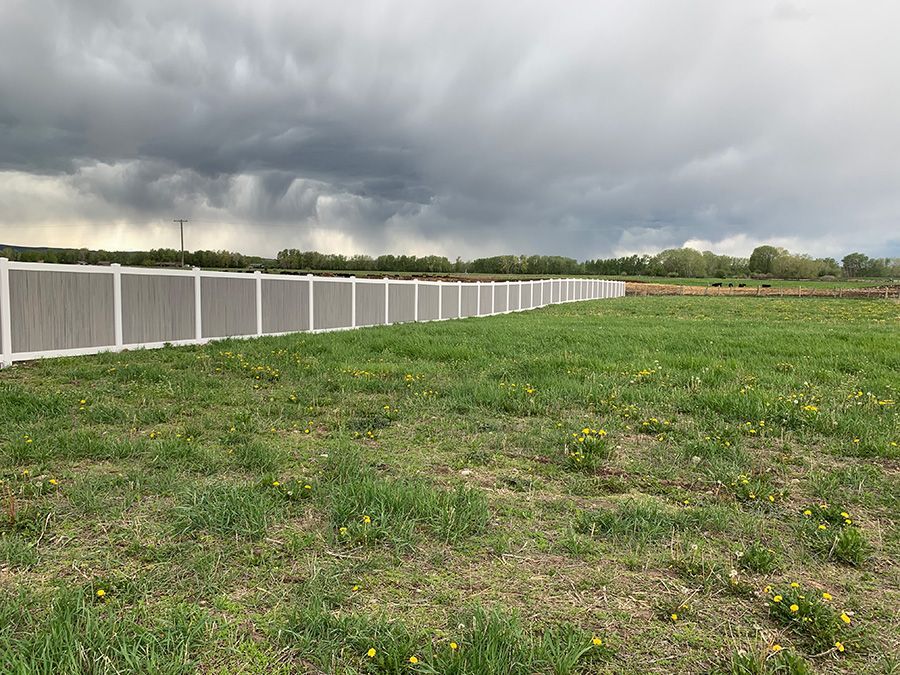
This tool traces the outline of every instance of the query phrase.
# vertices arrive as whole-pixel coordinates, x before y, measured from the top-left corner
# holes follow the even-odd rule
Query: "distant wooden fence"
[[[274,275],[188,270],[22,263],[0,258],[0,366],[37,358],[79,355],[138,348],[156,348],[168,344],[201,344],[215,339],[350,329],[367,326],[494,315],[572,301],[624,297],[625,282],[593,279],[559,279],[495,282],[465,282]]]

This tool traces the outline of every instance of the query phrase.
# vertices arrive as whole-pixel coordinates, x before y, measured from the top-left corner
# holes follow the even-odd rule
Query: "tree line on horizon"
[[[274,268],[303,271],[436,273],[522,274],[545,275],[577,275],[740,278],[747,277],[796,279],[900,277],[900,258],[872,258],[860,252],[849,253],[839,262],[833,258],[815,258],[764,244],[754,249],[749,258],[734,257],[690,248],[668,249],[654,255],[645,254],[583,261],[561,256],[526,255],[501,255],[465,261],[458,257],[454,262],[443,256],[383,255],[379,256],[331,254],[285,248],[274,258],[244,255],[236,252],[203,250],[184,253],[186,266],[227,269]],[[7,247],[0,250],[0,256],[19,261],[73,264],[102,264],[117,263],[130,266],[180,266],[181,252],[175,249],[155,249],[147,251],[108,251],[102,250]]]

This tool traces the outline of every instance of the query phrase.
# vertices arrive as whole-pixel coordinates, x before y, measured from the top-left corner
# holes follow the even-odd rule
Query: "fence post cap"
[[[196,272],[200,272],[202,268],[195,266],[191,268],[193,269],[192,270]]]
[[[118,263],[112,263],[111,262],[110,267],[120,267],[122,266]]]

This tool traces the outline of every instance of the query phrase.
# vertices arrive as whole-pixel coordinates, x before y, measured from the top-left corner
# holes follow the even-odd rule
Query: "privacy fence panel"
[[[356,282],[356,326],[363,326],[380,325],[386,323],[385,307],[386,299],[385,284],[381,282]]]
[[[314,301],[313,306],[314,328],[320,329],[352,328],[353,305],[351,301],[353,289],[351,283],[318,280],[313,283],[313,293]],[[360,303],[357,299],[357,309]]]
[[[492,303],[493,291],[492,284],[488,283],[484,284],[480,284],[479,291],[480,298],[479,300],[480,310],[479,315],[488,315],[493,313]]]
[[[194,278],[179,276],[162,276],[123,273],[121,277],[123,341],[127,345],[137,345],[151,343],[185,341],[195,337],[195,308]]]
[[[439,318],[440,288],[436,285],[420,285],[418,291],[418,321],[425,321],[435,320]]]
[[[10,270],[8,277],[10,310],[11,342],[13,352],[36,352],[77,348],[94,348],[114,345],[114,287],[112,274],[92,274],[83,272]]]
[[[625,283],[596,280],[550,280],[472,283],[414,280],[364,279],[189,270],[62,265],[12,262],[0,257],[0,366],[21,360],[174,344],[202,344],[212,339],[332,330],[398,323],[490,315],[533,308],[576,299],[622,297]]]
[[[253,277],[243,278],[215,277],[202,277],[201,282],[201,297],[202,337],[213,338],[243,336],[256,334],[256,285]]]
[[[261,290],[263,329],[263,333],[283,333],[309,330],[309,282],[291,277],[264,278],[261,283]]]
[[[416,320],[416,289],[414,283],[389,283],[389,323],[397,323],[412,322]]]
[[[469,284],[463,284],[461,288],[462,297],[461,301],[462,313],[462,317],[469,317],[478,315],[477,309],[479,289],[477,285]]]
[[[441,297],[442,307],[440,315],[442,319],[459,318],[459,284],[450,283],[441,285]]]

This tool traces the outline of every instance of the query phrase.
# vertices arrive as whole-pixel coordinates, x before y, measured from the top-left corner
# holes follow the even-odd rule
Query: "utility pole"
[[[181,244],[181,266],[183,269],[185,265],[184,256],[184,244],[183,225],[189,221],[186,219],[175,219],[172,221],[180,224]]]

